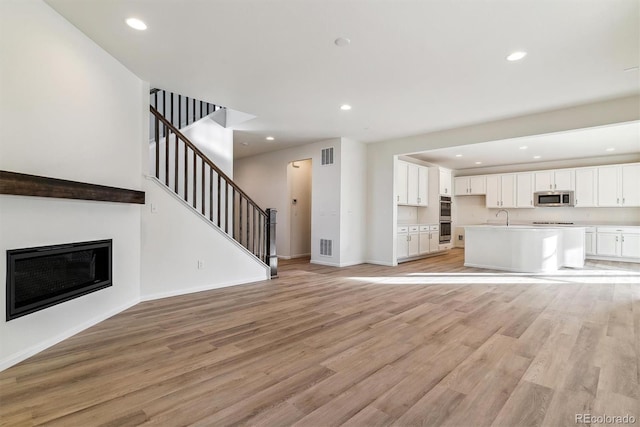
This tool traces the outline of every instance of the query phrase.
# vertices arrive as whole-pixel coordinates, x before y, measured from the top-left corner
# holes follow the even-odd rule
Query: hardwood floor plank
[[[626,411],[640,419],[640,286],[640,265],[589,261],[584,270],[564,270],[548,275],[516,275],[464,267],[462,250],[453,250],[444,255],[391,267],[367,265],[339,268],[315,265],[301,259],[282,262],[278,279],[143,302],[0,373],[0,426],[187,425],[383,425],[537,425],[575,425],[575,413],[612,414]]]

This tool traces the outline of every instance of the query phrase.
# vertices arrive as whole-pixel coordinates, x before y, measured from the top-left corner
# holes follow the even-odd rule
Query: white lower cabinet
[[[397,259],[404,258],[408,258],[408,227],[404,227],[398,227],[397,236]]]
[[[409,226],[408,241],[408,256],[411,257],[417,256],[420,252],[419,247],[419,226]]]
[[[413,258],[418,256],[440,251],[439,240],[439,225],[409,225],[407,226],[398,226],[397,231],[397,259]]]
[[[604,257],[620,258],[626,260],[630,259],[632,260],[636,259],[640,260],[640,227],[597,227],[596,238],[596,251],[595,256]]]
[[[587,227],[585,235],[585,255],[595,255],[597,251],[596,244],[596,231],[595,227]]]

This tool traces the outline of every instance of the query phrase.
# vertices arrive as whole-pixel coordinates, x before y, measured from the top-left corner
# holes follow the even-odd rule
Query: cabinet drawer
[[[411,225],[413,226],[409,226],[409,232],[418,232],[419,230],[419,226],[417,225]]]
[[[430,225],[430,230],[433,231],[438,231],[439,229],[439,225],[432,225],[431,227]]]
[[[400,233],[405,233],[405,235],[408,231],[409,226],[400,226],[397,228],[397,232]]]
[[[419,231],[422,232],[428,232],[429,230],[429,226],[427,225],[423,225],[419,226]]]
[[[612,226],[608,226],[606,227],[597,227],[597,232],[614,233],[636,234],[640,234],[640,227],[634,227],[624,226],[618,227]]]

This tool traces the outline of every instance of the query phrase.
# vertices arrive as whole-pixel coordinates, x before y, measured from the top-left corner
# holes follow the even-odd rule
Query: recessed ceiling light
[[[482,164],[482,162],[480,161],[476,161],[475,164],[478,165]]]
[[[461,157],[464,155],[460,154],[456,154],[455,157]]]
[[[611,147],[609,149],[608,147],[605,151],[609,152],[614,151],[615,151],[615,148]]]
[[[523,59],[527,54],[526,52],[522,51],[516,51],[507,56],[506,60],[513,62],[513,61],[517,61]]]
[[[127,25],[137,30],[145,30],[147,29],[147,25],[142,21],[136,18],[128,18],[126,21]]]
[[[268,141],[274,141],[275,138],[271,136],[267,136],[266,139]]]
[[[637,66],[633,66],[635,67],[632,67],[624,69],[624,72],[629,72],[638,71],[639,69],[639,67]]]
[[[334,41],[335,45],[339,47],[343,47],[348,46],[351,42],[350,38],[340,37]]]
[[[346,111],[351,110],[352,107],[350,105],[344,104],[339,108],[342,110]]]
[[[539,159],[542,157],[539,155],[537,155],[532,157],[535,159]]]
[[[518,148],[521,150],[525,150],[529,147],[527,146],[522,146]]]
[[[242,142],[241,145],[246,146],[250,145],[246,142]]]

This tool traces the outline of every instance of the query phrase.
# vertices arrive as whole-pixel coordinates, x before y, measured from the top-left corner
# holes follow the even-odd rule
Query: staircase
[[[254,256],[270,268],[272,278],[277,276],[277,261],[275,240],[276,222],[276,211],[272,209],[263,210],[192,142],[179,130],[223,108],[213,104],[168,92],[160,89],[152,89],[150,105],[153,153],[151,157],[150,171],[156,179],[174,192],[206,219],[241,245]]]

